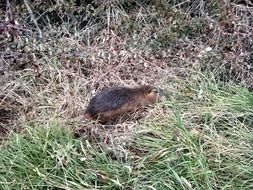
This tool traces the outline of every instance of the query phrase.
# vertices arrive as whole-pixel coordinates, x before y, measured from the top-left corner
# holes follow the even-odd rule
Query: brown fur
[[[104,124],[108,122],[116,119],[125,114],[130,113],[136,112],[140,108],[157,102],[159,95],[158,91],[154,91],[154,87],[148,85],[144,85],[136,88],[118,87],[113,87],[103,90],[95,95],[91,100],[85,112],[85,117],[90,119],[97,120],[101,123]]]

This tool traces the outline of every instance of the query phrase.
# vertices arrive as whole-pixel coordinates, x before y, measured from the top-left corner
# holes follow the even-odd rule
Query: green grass
[[[95,148],[97,145],[92,145],[87,141],[81,141],[73,138],[70,131],[61,127],[60,123],[50,121],[48,129],[40,126],[33,128],[27,127],[24,135],[17,134],[13,136],[11,141],[1,149],[1,189],[39,189],[45,187],[56,187],[65,189],[80,189],[84,187],[90,188],[93,187],[106,187],[110,188],[119,187],[122,185],[118,180],[122,182],[128,183],[127,170],[127,164],[114,161],[107,156],[102,147]],[[99,178],[103,179],[104,176],[106,183],[104,184],[100,182]]]
[[[44,123],[34,121],[26,124],[24,132],[17,134],[13,133],[8,141],[3,144],[0,151],[0,189],[44,189],[48,188],[77,189],[199,189],[253,189],[253,133],[252,129],[253,113],[253,94],[240,86],[224,84],[202,76],[185,82],[188,94],[184,90],[176,92],[176,96],[162,103],[165,109],[173,111],[171,113],[156,119],[146,119],[140,125],[140,130],[128,140],[105,142],[101,140],[88,138],[78,139],[73,136],[72,131],[65,121],[54,119]],[[188,101],[190,96],[193,101]]]

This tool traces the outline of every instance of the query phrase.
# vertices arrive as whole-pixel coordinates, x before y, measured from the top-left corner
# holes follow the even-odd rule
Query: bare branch
[[[27,1],[28,0],[24,0],[25,5],[31,17],[31,18],[33,21],[36,27],[39,34],[39,37],[42,38],[42,33],[35,18],[33,13]]]

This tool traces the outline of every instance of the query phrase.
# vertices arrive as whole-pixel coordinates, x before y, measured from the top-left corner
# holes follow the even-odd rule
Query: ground
[[[151,1],[127,1],[123,0],[93,1],[33,1],[4,1],[2,8],[0,28],[0,80],[0,135],[1,139],[0,152],[0,189],[7,189],[232,189],[253,189],[253,96],[252,92],[253,88],[253,7],[250,1]],[[167,97],[157,104],[149,107],[137,118],[133,118],[109,128],[105,128],[83,118],[83,113],[91,97],[97,92],[105,87],[118,85],[133,86],[147,83],[162,88]]]

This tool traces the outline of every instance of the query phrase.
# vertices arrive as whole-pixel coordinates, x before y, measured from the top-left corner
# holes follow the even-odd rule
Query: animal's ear
[[[154,89],[153,87],[151,92],[162,95],[164,92],[164,90],[158,87],[154,87]]]
[[[157,88],[151,88],[150,90],[150,94],[151,92],[155,93],[158,93],[159,91],[159,89]]]

